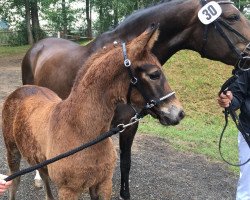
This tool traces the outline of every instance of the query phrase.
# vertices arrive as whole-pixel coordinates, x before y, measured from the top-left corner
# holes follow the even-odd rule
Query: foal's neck
[[[113,54],[109,55],[99,56],[99,54],[94,56],[94,59],[90,59],[86,64],[79,72],[74,85],[70,94],[68,98],[64,102],[65,107],[69,110],[69,117],[76,122],[83,124],[88,123],[88,121],[95,121],[97,125],[100,124],[104,124],[103,121],[107,124],[111,123],[115,108],[118,102],[124,102],[126,95],[128,91],[129,83],[128,73],[123,65],[122,66],[123,61],[121,56],[122,54],[121,49],[117,49]]]

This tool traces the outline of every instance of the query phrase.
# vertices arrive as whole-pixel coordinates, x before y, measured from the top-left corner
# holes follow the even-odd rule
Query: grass
[[[9,46],[0,46],[0,58],[6,57],[7,56],[11,56],[20,55],[20,54],[24,55],[30,47],[30,45],[25,45],[21,46],[17,46],[13,47]],[[91,42],[91,40],[89,41],[83,41],[79,43],[84,46],[85,45],[86,45],[90,42]]]
[[[188,152],[192,152],[205,155],[208,158],[214,161],[222,161],[219,155],[218,146],[219,136],[224,124],[224,120],[222,110],[217,104],[217,94],[222,84],[231,74],[232,67],[224,65],[222,63],[200,58],[199,54],[194,52],[185,50],[179,52],[169,59],[165,65],[164,70],[171,86],[181,101],[186,112],[186,116],[180,124],[174,127],[165,127],[159,124],[156,120],[151,117],[146,117],[142,122],[139,128],[139,132],[156,135],[162,137],[167,138],[171,145],[178,150]],[[223,153],[228,160],[232,162],[237,162],[237,131],[232,122],[231,122],[223,141]],[[20,47],[0,47],[0,57],[4,57],[19,54],[24,54],[30,46],[22,46]],[[234,172],[238,172],[238,168],[230,167]]]
[[[14,47],[6,46],[0,46],[0,58],[2,58],[8,56],[13,56],[23,54],[23,56],[30,47],[29,45],[25,45],[23,46],[18,46]]]

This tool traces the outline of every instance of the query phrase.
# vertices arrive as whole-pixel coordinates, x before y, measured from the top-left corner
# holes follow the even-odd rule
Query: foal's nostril
[[[179,112],[179,118],[182,119],[185,117],[185,112],[183,110]]]

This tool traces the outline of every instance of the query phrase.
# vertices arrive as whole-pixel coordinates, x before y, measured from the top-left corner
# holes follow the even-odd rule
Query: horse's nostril
[[[179,118],[182,119],[185,117],[185,112],[183,110],[179,112]]]

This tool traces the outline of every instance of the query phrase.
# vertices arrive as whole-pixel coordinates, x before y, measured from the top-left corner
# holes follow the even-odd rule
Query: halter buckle
[[[244,54],[249,55],[250,55],[250,43],[248,43],[243,51]]]
[[[137,84],[138,80],[136,77],[132,77],[131,81],[130,81],[133,85]]]
[[[129,59],[125,59],[124,62],[124,66],[126,67],[130,67],[131,65],[131,61]]]
[[[246,71],[250,70],[250,56],[243,56],[245,54],[243,54],[241,60],[240,58],[237,64],[237,67],[242,71]]]
[[[146,105],[146,109],[147,108],[149,109],[153,107],[158,103],[154,100],[151,100],[149,104],[148,102]]]

